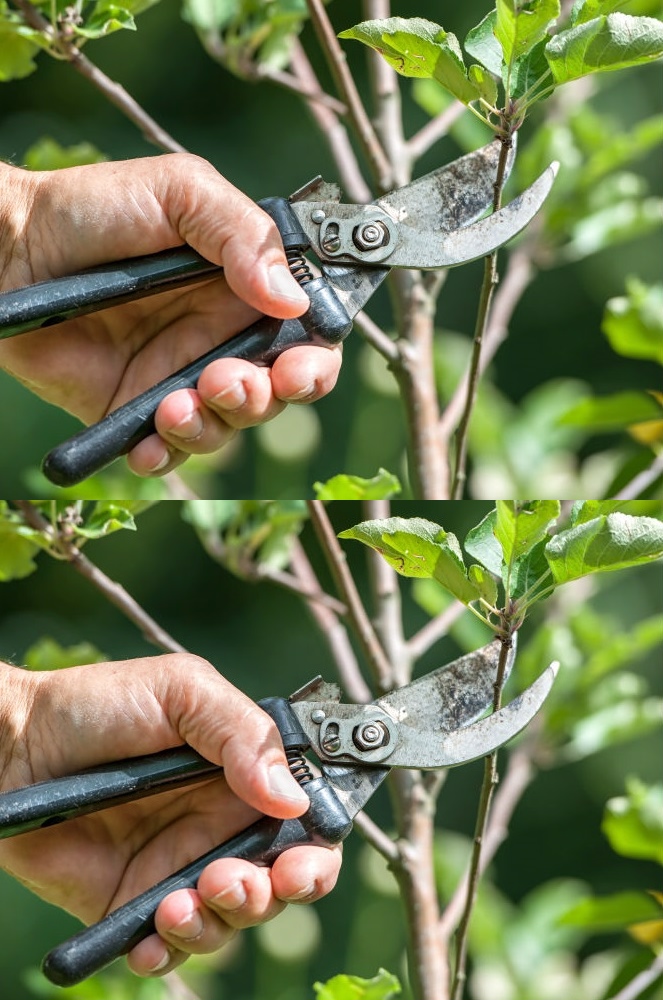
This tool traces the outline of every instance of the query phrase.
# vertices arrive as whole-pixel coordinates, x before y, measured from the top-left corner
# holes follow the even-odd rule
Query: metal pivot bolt
[[[387,728],[381,721],[370,721],[356,727],[353,733],[353,741],[356,747],[361,750],[371,750],[384,745],[389,738],[389,733]]]
[[[389,238],[389,233],[386,226],[378,220],[374,220],[362,224],[356,227],[353,233],[353,241],[356,247],[361,250],[371,250],[384,245]]]

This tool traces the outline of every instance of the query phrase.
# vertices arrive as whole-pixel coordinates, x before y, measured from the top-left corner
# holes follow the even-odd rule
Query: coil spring
[[[298,282],[302,286],[313,280],[313,275],[310,269],[308,262],[302,253],[296,249],[288,249],[286,253],[287,262],[292,275]]]
[[[300,751],[296,749],[289,749],[285,751],[289,767],[292,774],[301,786],[305,785],[314,779],[306,759]]]

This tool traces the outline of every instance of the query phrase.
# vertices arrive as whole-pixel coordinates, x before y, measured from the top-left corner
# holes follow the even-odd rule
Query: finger
[[[312,902],[324,896],[334,888],[340,871],[343,848],[339,845],[332,848],[302,846],[289,849],[279,856],[272,867],[271,880],[274,893],[277,898],[287,902]]]
[[[171,947],[192,954],[204,954],[217,951],[230,941],[235,934],[235,929],[227,924],[215,913],[204,905],[197,891],[190,889],[183,889],[170,894],[160,903],[155,916],[155,926],[158,933]]]
[[[183,239],[211,261],[223,265],[227,282],[238,296],[263,313],[283,318],[300,316],[309,306],[309,298],[290,273],[278,229],[269,216],[241,192],[218,174],[210,164],[199,158],[186,155],[177,157],[177,165],[171,167],[162,196],[172,222]]]
[[[215,413],[204,405],[198,392],[192,389],[181,389],[169,394],[160,404],[156,411],[155,422],[156,429],[166,443],[182,451],[193,454],[206,454],[219,450],[235,436],[235,430],[227,424]]]
[[[161,704],[166,706],[174,727],[182,739],[210,761],[223,765],[226,782],[239,798],[261,812],[280,818],[290,818],[304,814],[309,805],[309,798],[289,771],[278,729],[270,717],[253,702],[217,673],[211,665],[194,657],[175,655],[173,667],[169,670],[155,671],[152,676]]]
[[[239,929],[249,927],[272,918],[282,911],[285,904],[276,898],[273,892],[269,869],[256,866],[247,861],[228,858],[214,861],[204,870],[198,882],[197,889],[201,899],[207,908],[218,915],[227,925]]]
[[[202,374],[197,385],[198,392],[207,407],[218,415],[225,424],[238,429],[245,428],[270,419],[278,414],[284,408],[284,404],[275,398],[269,369],[256,366],[241,359],[221,359],[210,363]]]
[[[127,955],[127,960],[129,967],[137,976],[160,976],[166,974],[187,960],[188,954],[166,944],[158,934],[152,934],[135,946]]]
[[[161,476],[171,471],[183,463],[188,456],[186,453],[168,444],[157,434],[152,434],[139,443],[128,453],[127,458],[129,466],[134,473],[140,476]]]
[[[272,384],[274,393],[277,398],[286,402],[311,402],[322,397],[334,388],[341,367],[342,347],[327,348],[311,346],[299,346],[287,350],[276,359],[271,371]]]

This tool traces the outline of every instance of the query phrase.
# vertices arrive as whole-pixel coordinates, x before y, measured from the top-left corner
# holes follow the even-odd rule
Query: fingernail
[[[315,382],[309,383],[296,393],[284,398],[284,401],[293,403],[305,401],[315,395],[317,387]]]
[[[167,451],[160,460],[154,465],[147,469],[147,473],[151,474],[159,472],[167,466],[171,457]]]
[[[306,793],[293,777],[286,765],[276,764],[269,769],[269,788],[273,795],[300,804],[309,804],[309,800]]]
[[[315,896],[317,888],[315,882],[314,882],[308,884],[296,893],[283,898],[283,901],[292,903],[297,902],[303,902]]]
[[[204,428],[203,418],[197,409],[194,409],[173,428],[170,433],[185,441],[191,441],[201,436]]]
[[[173,928],[170,933],[175,936],[184,941],[194,941],[202,935],[204,929],[204,925],[202,917],[198,910],[194,909]]]
[[[246,403],[247,397],[247,393],[244,384],[241,380],[236,380],[220,392],[209,399],[211,403],[229,412],[235,411],[239,409]]]
[[[154,965],[147,970],[148,974],[156,973],[161,971],[167,967],[171,960],[171,956],[169,952],[166,952],[159,962]]]
[[[302,305],[309,304],[308,295],[300,286],[285,265],[277,264],[269,268],[268,277],[269,286],[272,294],[280,298],[284,298]]]
[[[247,894],[243,883],[240,879],[229,885],[227,888],[210,898],[209,902],[226,911],[231,912],[239,910],[247,902]]]

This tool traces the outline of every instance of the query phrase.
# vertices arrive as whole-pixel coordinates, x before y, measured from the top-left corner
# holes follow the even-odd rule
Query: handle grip
[[[43,281],[27,287],[6,292],[0,295],[0,340],[52,325],[99,310],[217,276],[222,274],[222,268],[206,260],[189,247],[186,246],[98,266],[78,274]]]
[[[46,977],[58,986],[72,986],[103,968],[116,958],[128,952],[143,939],[155,932],[155,913],[159,904],[169,893],[182,888],[194,888],[204,868],[217,858],[232,857],[245,859],[261,865],[271,865],[282,852],[291,847],[315,843],[330,845],[342,841],[352,828],[352,822],[324,778],[315,778],[305,786],[311,800],[309,811],[302,818],[284,821],[267,817],[263,817],[247,829],[178,871],[57,947],[46,956],[42,968]]]
[[[40,782],[30,786],[0,794],[0,839],[8,838],[132,800],[176,788],[220,774],[222,769],[206,760],[189,747],[180,747],[173,749],[100,766],[79,774]]]
[[[48,453],[41,467],[48,479],[59,486],[72,486],[104,468],[117,457],[126,453],[155,430],[154,417],[158,405],[169,393],[182,388],[194,388],[203,370],[211,361],[226,357],[242,358],[259,365],[270,366],[282,352],[294,346],[313,344],[329,347],[342,341],[352,328],[352,321],[330,285],[322,278],[315,278],[304,285],[310,298],[310,308],[301,319],[282,320],[263,316],[252,325],[109,414],[101,421],[88,427]]]

